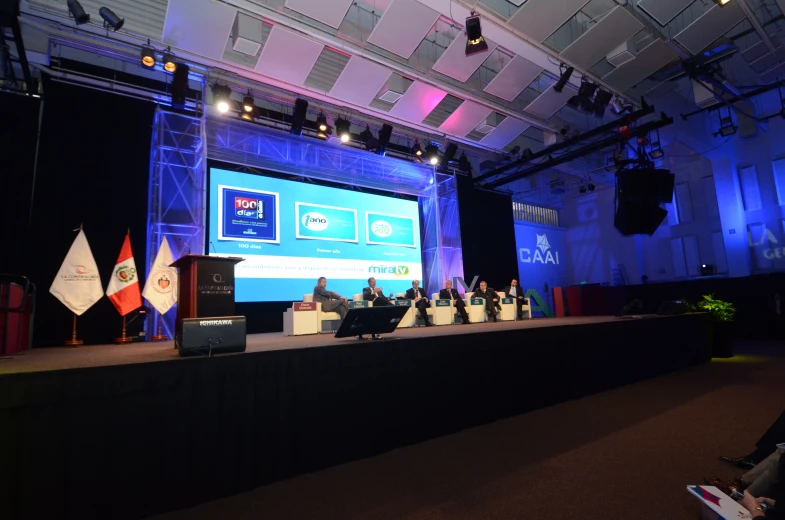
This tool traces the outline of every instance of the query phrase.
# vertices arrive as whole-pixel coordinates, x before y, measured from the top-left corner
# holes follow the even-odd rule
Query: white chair
[[[464,301],[466,305],[466,309],[471,323],[479,323],[485,321],[485,308],[484,303],[476,305],[471,304],[471,300],[474,296],[474,292],[468,292],[464,294],[465,298]]]
[[[439,299],[439,293],[433,293],[430,302],[429,313],[432,317],[432,321],[434,325],[450,325],[454,323],[454,314],[455,310],[454,305],[450,299]]]
[[[318,333],[324,332],[323,322],[328,321],[330,322],[341,321],[341,317],[339,313],[335,312],[326,312],[322,310],[321,305],[322,304],[317,302],[317,319]],[[313,302],[313,294],[306,294],[303,298],[303,302]],[[330,331],[333,331],[337,330],[334,323],[330,323]]]
[[[525,298],[526,303],[521,306],[521,311],[526,317],[526,319],[531,319],[532,317],[531,298]]]
[[[516,317],[516,306],[514,301],[509,303],[504,303],[503,300],[507,295],[503,292],[497,292],[499,299],[501,310],[498,314],[499,318],[503,321],[515,321]]]

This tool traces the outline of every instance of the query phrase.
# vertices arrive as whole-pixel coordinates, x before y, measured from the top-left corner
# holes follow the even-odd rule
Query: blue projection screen
[[[422,266],[418,202],[219,169],[210,168],[209,254],[213,256],[240,256],[246,260],[236,266],[236,302],[299,301],[312,291],[320,275],[328,278],[328,288],[350,299],[367,285],[367,278],[373,275],[386,294],[402,292],[409,288],[413,279],[422,280]]]

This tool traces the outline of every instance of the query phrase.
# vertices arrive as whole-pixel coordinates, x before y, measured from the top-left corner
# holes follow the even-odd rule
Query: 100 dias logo
[[[264,219],[264,201],[245,197],[235,197],[235,212],[236,216],[258,219]]]
[[[328,221],[327,217],[320,213],[316,212],[306,212],[302,217],[301,221],[304,227],[309,230],[317,232],[326,230],[328,226]]]

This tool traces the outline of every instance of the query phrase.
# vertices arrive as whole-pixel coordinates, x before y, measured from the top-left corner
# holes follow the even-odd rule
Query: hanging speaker
[[[185,108],[186,100],[189,87],[188,83],[189,67],[184,64],[177,64],[173,77],[172,86],[172,108],[181,110]]]

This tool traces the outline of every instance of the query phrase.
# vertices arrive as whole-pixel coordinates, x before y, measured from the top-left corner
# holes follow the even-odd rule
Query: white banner
[[[103,297],[104,293],[95,261],[83,230],[81,229],[68,252],[50,288],[50,292],[68,308],[77,315],[81,315],[94,304]]]

